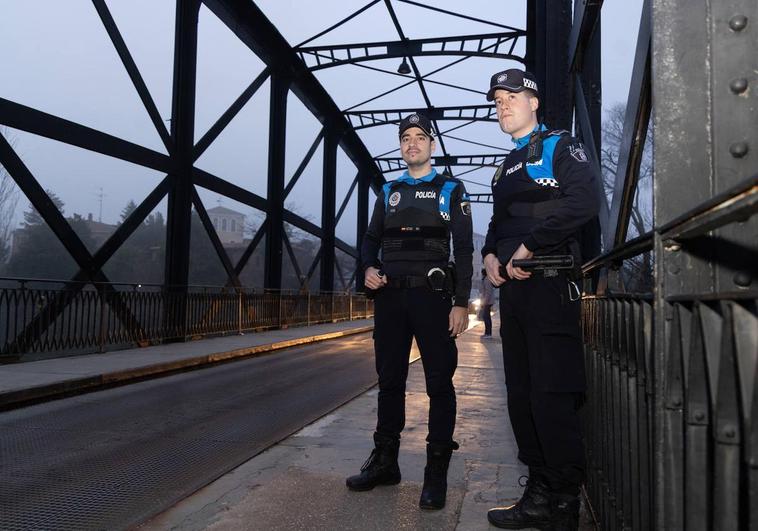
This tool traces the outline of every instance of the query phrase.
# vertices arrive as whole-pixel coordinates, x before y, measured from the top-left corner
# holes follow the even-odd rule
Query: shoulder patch
[[[577,141],[575,141],[568,146],[569,153],[573,158],[579,162],[586,163],[590,161],[582,143]]]

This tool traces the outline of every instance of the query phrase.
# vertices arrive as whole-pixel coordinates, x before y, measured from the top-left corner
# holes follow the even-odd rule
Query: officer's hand
[[[515,259],[529,259],[533,257],[533,252],[528,250],[523,243],[522,243],[510,259],[506,267],[507,273],[510,278],[520,280],[528,279],[532,274],[517,267],[513,267],[512,262]]]
[[[453,306],[449,315],[449,325],[450,337],[456,337],[465,331],[468,326],[468,308],[457,306]]]
[[[364,281],[364,285],[368,288],[375,290],[381,289],[383,287],[387,284],[387,280],[386,275],[380,275],[380,270],[374,267],[368,267],[365,272]]]
[[[484,263],[488,279],[493,285],[497,287],[503,284],[507,280],[500,275],[500,268],[502,265],[496,255],[490,253],[484,257]]]

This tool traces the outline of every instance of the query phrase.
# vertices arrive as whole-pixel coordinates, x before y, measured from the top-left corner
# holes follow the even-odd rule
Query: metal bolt
[[[665,245],[665,250],[668,251],[672,252],[676,252],[681,250],[681,244],[678,243],[672,240],[668,240],[664,245]]]
[[[697,421],[701,421],[705,419],[705,415],[704,412],[700,411],[697,411],[694,415],[695,420]]]
[[[731,81],[729,86],[731,91],[735,94],[740,94],[746,91],[748,86],[748,82],[746,78],[736,78]]]
[[[680,398],[676,398],[672,400],[672,402],[673,406],[678,407],[679,407],[682,405],[682,401]]]
[[[749,148],[747,142],[736,142],[730,145],[729,150],[732,156],[736,158],[741,158],[745,156],[748,152]]]
[[[745,288],[749,287],[752,282],[752,277],[748,271],[739,271],[734,274],[733,281],[737,286]]]
[[[736,436],[736,432],[734,428],[732,427],[726,427],[724,431],[724,435],[728,438],[733,438]]]
[[[730,19],[729,24],[730,29],[736,32],[741,31],[746,27],[747,23],[747,17],[743,15],[735,15]]]

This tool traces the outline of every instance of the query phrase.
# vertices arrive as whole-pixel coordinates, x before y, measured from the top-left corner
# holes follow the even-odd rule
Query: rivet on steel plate
[[[729,86],[731,91],[735,94],[740,94],[746,91],[748,86],[748,82],[746,78],[736,78],[731,81]]]
[[[747,142],[736,142],[731,144],[729,148],[730,153],[733,157],[737,158],[741,158],[745,156],[748,152],[749,148]]]
[[[733,283],[740,287],[745,288],[750,286],[752,282],[752,278],[751,274],[747,271],[737,271],[733,277]]]
[[[743,15],[735,15],[730,19],[729,24],[730,29],[736,32],[741,31],[746,27],[747,23],[747,17]]]

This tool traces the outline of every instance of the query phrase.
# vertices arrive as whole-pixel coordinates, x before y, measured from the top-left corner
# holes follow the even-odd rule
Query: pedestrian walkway
[[[369,331],[373,329],[373,319],[368,319],[290,328],[148,347],[6,365],[0,365],[0,409],[17,407],[33,402],[117,385],[140,379],[229,360],[263,354],[280,349]]]
[[[527,469],[518,462],[516,446],[508,419],[500,343],[499,339],[481,340],[482,325],[478,325],[458,338],[459,365],[455,378],[458,400],[458,417],[455,437],[461,447],[453,456],[450,467],[447,506],[441,511],[420,511],[418,503],[423,477],[428,399],[425,393],[422,363],[412,363],[407,386],[407,422],[401,443],[400,464],[403,480],[398,486],[380,487],[368,492],[351,492],[345,486],[345,477],[358,471],[371,450],[376,414],[376,388],[372,389],[279,443],[145,524],[142,529],[188,531],[205,529],[222,531],[247,530],[491,530],[486,518],[486,511],[493,506],[514,503],[523,490],[517,482]],[[592,529],[592,525],[585,524],[582,529]],[[419,355],[414,347],[412,359]]]

